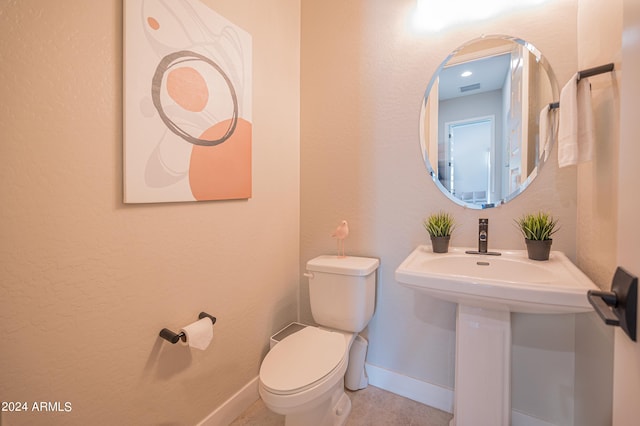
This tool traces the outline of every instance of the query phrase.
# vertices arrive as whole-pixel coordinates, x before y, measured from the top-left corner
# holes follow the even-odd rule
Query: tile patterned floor
[[[346,391],[352,402],[352,410],[345,426],[448,426],[453,415],[380,389],[370,385],[365,389],[356,392]],[[264,405],[259,399],[229,426],[284,426],[284,416],[270,412]]]

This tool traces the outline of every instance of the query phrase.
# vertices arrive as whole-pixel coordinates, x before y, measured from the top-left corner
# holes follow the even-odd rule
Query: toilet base
[[[344,379],[341,379],[331,391],[331,397],[326,399],[319,404],[297,412],[285,415],[285,426],[343,426],[346,422],[351,410],[352,404],[344,389]]]

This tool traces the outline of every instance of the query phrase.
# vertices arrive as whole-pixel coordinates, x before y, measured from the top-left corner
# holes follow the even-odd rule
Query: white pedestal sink
[[[454,415],[451,426],[472,426],[479,425],[510,426],[510,396],[511,312],[547,314],[587,312],[593,310],[587,299],[587,291],[598,288],[561,252],[552,252],[548,261],[535,261],[528,259],[526,250],[498,250],[502,256],[474,255],[465,253],[469,248],[450,248],[449,253],[441,254],[433,253],[430,246],[418,246],[395,271],[396,280],[406,286],[443,300],[457,303]]]

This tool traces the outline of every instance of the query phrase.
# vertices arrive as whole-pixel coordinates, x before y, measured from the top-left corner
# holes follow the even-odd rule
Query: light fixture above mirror
[[[445,59],[431,79],[424,96],[420,124],[420,142],[426,166],[438,188],[453,201],[466,207],[480,209],[504,204],[522,192],[537,175],[549,152],[552,140],[541,143],[539,132],[541,111],[558,98],[558,87],[553,71],[543,56],[533,45],[517,38],[505,36],[484,36],[464,44]]]
[[[513,11],[536,7],[549,1],[550,0],[486,0],[482,1],[472,0],[451,0],[436,2],[429,0],[416,0],[416,8],[413,15],[413,24],[416,30],[423,31],[437,32],[451,26],[490,19]]]

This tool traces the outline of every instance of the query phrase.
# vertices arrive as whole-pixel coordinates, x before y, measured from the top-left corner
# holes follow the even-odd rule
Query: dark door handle
[[[614,292],[608,292],[589,290],[588,293],[588,300],[603,321],[608,325],[618,326],[620,325],[620,321],[613,311],[612,307],[615,307],[618,298]]]
[[[588,300],[598,314],[607,325],[620,326],[633,341],[636,341],[637,303],[637,286],[638,278],[632,275],[622,268],[618,267],[614,275],[610,292],[593,290],[589,290],[587,294]]]

